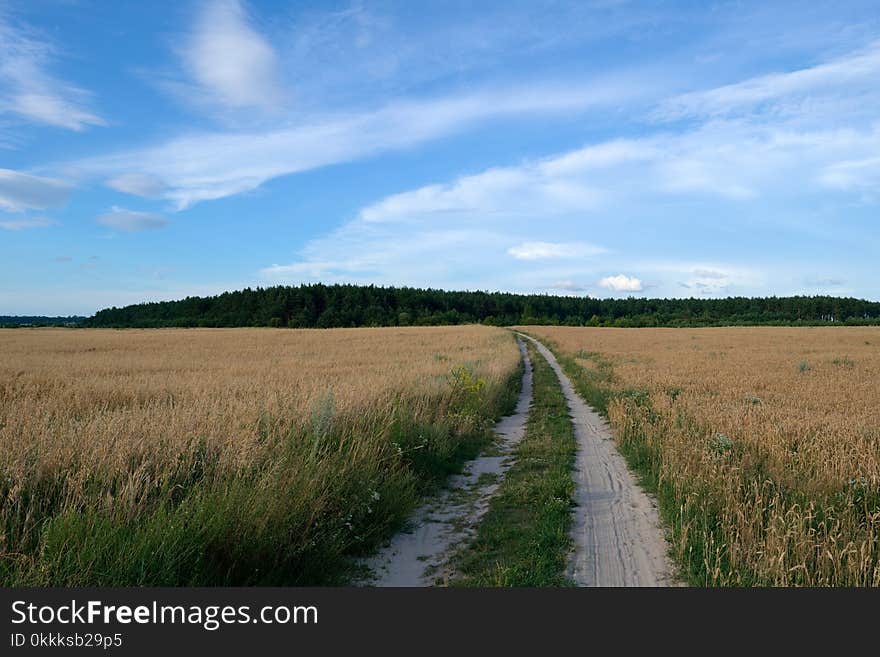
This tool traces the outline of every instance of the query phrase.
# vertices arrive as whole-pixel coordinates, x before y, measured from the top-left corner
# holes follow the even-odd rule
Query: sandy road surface
[[[448,486],[440,495],[415,511],[410,522],[410,531],[398,533],[389,544],[376,555],[360,562],[375,575],[358,583],[367,586],[389,586],[410,587],[442,585],[453,575],[448,559],[454,551],[473,536],[476,526],[488,508],[489,501],[500,483],[504,473],[509,469],[512,450],[523,436],[532,396],[532,373],[528,353],[522,340],[517,339],[525,366],[520,394],[514,413],[501,419],[494,429],[501,439],[497,456],[481,456],[468,463],[463,473],[450,478]]]
[[[569,576],[581,586],[667,586],[676,584],[671,564],[667,557],[668,546],[664,538],[655,504],[636,483],[615,446],[609,429],[603,419],[581,399],[551,352],[539,342],[527,336],[521,336],[532,341],[556,373],[567,401],[574,426],[578,449],[574,478],[577,489],[572,531],[574,550],[569,561]]]

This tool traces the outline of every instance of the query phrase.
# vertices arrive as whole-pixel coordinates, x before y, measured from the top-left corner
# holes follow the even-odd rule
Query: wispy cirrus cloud
[[[830,96],[835,99],[834,106],[845,104],[855,109],[855,104],[863,103],[866,95],[877,98],[876,82],[880,76],[880,41],[875,41],[866,47],[829,61],[792,71],[758,76],[737,83],[679,95],[662,102],[652,115],[657,120],[675,120],[685,118],[716,118],[760,111],[772,113],[778,116],[795,116],[831,107],[827,101]],[[817,102],[817,96],[825,97],[826,103]]]
[[[789,194],[801,196],[831,188],[845,191],[874,189],[880,176],[880,110],[880,86],[866,83],[880,77],[880,44],[824,64],[780,75],[762,76],[742,83],[682,96],[662,104],[660,108],[680,107],[701,119],[695,126],[675,131],[664,129],[635,138],[613,139],[525,164],[491,169],[483,173],[394,195],[363,210],[364,219],[381,220],[428,212],[472,211],[547,214],[593,211],[614,204],[631,203],[631,190],[638,189],[640,198],[713,196],[722,200],[741,202]],[[852,102],[866,94],[876,96],[877,103]],[[829,108],[835,108],[835,121],[826,121]],[[761,104],[761,116],[752,115],[754,104]],[[800,96],[809,96],[809,102],[801,102]]]
[[[160,195],[180,210],[199,202],[226,197],[255,189],[273,178],[407,148],[456,133],[489,120],[519,117],[548,117],[615,102],[616,93],[629,93],[616,87],[605,90],[586,86],[554,87],[516,88],[410,101],[396,101],[374,111],[315,118],[295,125],[259,131],[202,133],[173,139],[155,146],[86,159],[55,167],[73,175],[117,180],[120,175],[136,175],[160,181],[166,186]],[[583,203],[589,195],[589,190],[547,185],[535,191],[539,199],[550,198],[559,203]]]
[[[51,226],[58,223],[54,220],[44,217],[33,217],[29,218],[9,219],[0,219],[0,228],[11,231],[18,231]]]
[[[478,9],[466,4],[444,3],[430,20],[409,20],[398,11],[406,2],[374,3],[353,2],[344,7],[311,6],[306,4],[292,11],[290,22],[294,27],[286,39],[279,39],[278,53],[291,70],[299,96],[328,99],[336,102],[356,99],[375,94],[400,96],[432,83],[469,75],[517,71],[525,68],[523,59],[547,58],[556,49],[622,37],[629,29],[643,29],[655,21],[651,11],[608,12],[590,2],[556,3],[551,12],[539,4],[526,2],[482,3]],[[642,77],[638,84],[619,71],[612,75],[633,94],[658,85],[662,72]],[[588,61],[578,60],[576,65],[582,75],[592,75],[604,69],[601,65],[592,67]],[[557,64],[556,71],[565,69]]]
[[[601,193],[584,178],[576,180],[571,177],[556,175],[544,162],[518,166],[492,169],[479,174],[462,177],[449,184],[432,185],[391,196],[362,210],[361,217],[368,222],[404,220],[409,216],[433,213],[455,213],[470,212],[520,214],[540,212],[555,214],[595,207],[601,203]]]
[[[163,228],[170,223],[166,217],[156,213],[130,210],[117,206],[113,206],[110,211],[97,217],[97,222],[107,227],[124,232],[138,232]]]
[[[873,65],[873,51],[859,51],[832,64],[791,74],[794,80],[781,86],[791,92],[770,93],[774,79],[759,78],[742,84],[763,104],[758,116],[747,105],[744,92],[705,93],[707,99],[735,98],[743,107],[721,118],[715,110],[695,111],[696,124],[674,130],[664,127],[637,137],[613,139],[539,159],[491,169],[387,196],[361,209],[356,218],[324,238],[312,240],[293,263],[264,269],[263,275],[274,280],[313,280],[316,275],[344,280],[392,280],[408,269],[401,262],[417,270],[424,261],[443,263],[448,249],[430,247],[431,239],[447,231],[465,231],[477,226],[497,240],[457,244],[456,259],[483,263],[483,273],[469,278],[465,264],[458,285],[481,286],[497,279],[490,271],[505,271],[509,288],[528,289],[528,280],[536,288],[621,294],[639,292],[655,286],[669,293],[709,295],[760,289],[769,282],[756,265],[656,265],[626,257],[620,245],[633,243],[625,231],[614,227],[622,220],[638,232],[660,231],[656,208],[703,203],[761,216],[761,224],[772,225],[776,217],[760,209],[775,205],[797,209],[807,199],[824,197],[830,189],[842,192],[870,189],[875,174],[876,154],[880,149],[880,111],[867,116],[845,103],[839,120],[847,125],[826,127],[823,116],[847,86],[829,85],[838,67],[851,66],[860,72],[851,76],[855,89],[861,88]],[[598,235],[595,240],[614,249],[605,253],[579,247],[581,235]],[[705,219],[686,214],[691,223],[678,229],[705,232],[712,227]],[[792,95],[809,94],[816,100],[791,112]],[[419,244],[419,257],[410,263],[404,255],[411,244]],[[515,260],[517,270],[504,263],[504,258]],[[590,286],[574,281],[596,281]]]
[[[168,187],[157,177],[141,173],[123,173],[106,181],[106,185],[111,188],[118,191],[146,198],[158,198]]]
[[[880,187],[880,157],[868,157],[862,159],[838,161],[828,165],[819,175],[819,181],[826,186],[846,191],[863,189],[877,191]]]
[[[25,27],[13,25],[0,7],[0,114],[12,115],[29,122],[80,131],[90,126],[105,125],[105,121],[89,108],[90,94],[77,86],[58,79],[49,73],[50,63],[58,54],[53,46]]]
[[[390,196],[361,210],[360,218],[372,222],[404,220],[408,217],[437,213],[459,213],[549,215],[594,210],[602,206],[607,199],[600,181],[601,172],[638,162],[656,161],[663,156],[660,142],[646,140],[614,140],[519,165],[493,168],[481,173],[462,177],[450,183],[431,185]]]
[[[568,293],[579,293],[584,292],[590,289],[589,286],[584,285],[571,280],[565,280],[563,281],[558,281],[548,286],[551,290]]]
[[[448,3],[417,13],[406,2],[330,4],[190,0],[171,11],[145,2],[134,12],[101,11],[101,21],[90,21],[75,3],[13,5],[43,33],[12,23],[16,39],[0,33],[0,146],[33,139],[33,150],[14,152],[6,166],[20,174],[75,183],[77,197],[63,213],[38,209],[51,195],[22,199],[23,178],[0,190],[0,219],[6,223],[3,255],[9,272],[34,282],[58,247],[49,231],[33,230],[46,214],[64,221],[65,253],[82,254],[107,247],[91,277],[117,288],[108,303],[149,298],[145,277],[204,277],[213,265],[210,254],[197,251],[201,227],[236,236],[249,255],[228,254],[230,287],[259,283],[252,258],[261,257],[263,282],[342,281],[627,296],[634,278],[651,295],[702,295],[813,292],[835,280],[849,281],[828,290],[877,295],[873,244],[880,146],[877,22],[864,1],[800,11],[795,3],[664,3],[563,3],[552,10],[529,2]],[[96,100],[71,83],[98,89],[114,111],[114,127],[97,140],[53,130],[17,130],[24,122],[80,131],[103,122]],[[143,267],[172,265],[178,248],[140,263],[133,260],[180,239],[193,256],[174,276]],[[172,212],[262,188],[262,193],[193,210],[186,231],[161,230]],[[152,230],[130,258],[114,258],[115,232]],[[366,167],[335,167],[296,185],[271,179],[365,159]],[[367,189],[362,170],[381,180],[382,191],[337,214]],[[188,113],[147,87],[168,89]],[[108,229],[96,231],[96,214],[118,204],[102,216]],[[27,252],[34,245],[46,250],[34,259]]]
[[[32,175],[9,169],[0,169],[0,208],[14,212],[22,211],[28,209],[43,209],[63,205],[67,200],[71,191],[70,185],[60,180]]]
[[[778,183],[805,177],[839,188],[864,180],[880,136],[880,89],[866,83],[880,71],[880,46],[873,46],[813,67],[681,95],[659,103],[652,117],[667,120],[689,117],[697,121],[684,131],[659,127],[636,137],[611,139],[531,163],[496,167],[479,174],[390,196],[362,209],[364,220],[397,221],[417,212],[447,213],[472,210],[510,212],[516,204],[522,214],[538,210],[553,214],[600,208],[617,191],[695,195],[708,194],[735,201],[754,199]],[[322,113],[257,130],[204,132],[180,136],[152,146],[121,151],[71,163],[70,170],[107,179],[114,189],[142,196],[165,198],[177,209],[254,190],[270,179],[406,148],[451,135],[492,119],[549,117],[645,102],[646,80],[606,78],[478,91],[416,100],[394,100],[379,109],[349,113]],[[207,55],[222,44],[195,48],[207,65],[216,59],[217,75],[203,72],[200,84],[222,98],[224,84],[244,95],[223,100],[231,106],[274,96],[269,77],[238,70],[239,57],[230,62]],[[261,37],[248,26],[246,12],[235,2],[204,6],[205,16],[193,32],[207,43],[228,33]],[[833,168],[845,159],[852,162],[848,170],[837,172]],[[271,61],[269,45],[252,47]],[[756,104],[763,108],[759,117],[751,111]],[[237,82],[243,76],[257,87]],[[826,120],[833,109],[835,121]]]
[[[565,242],[559,243],[538,241],[536,242],[524,242],[508,249],[507,253],[515,259],[528,261],[550,259],[571,259],[588,257],[606,253],[606,249],[598,246],[582,242]]]

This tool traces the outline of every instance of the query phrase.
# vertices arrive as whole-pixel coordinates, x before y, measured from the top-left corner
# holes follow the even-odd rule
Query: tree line
[[[271,327],[316,328],[378,326],[445,325],[480,323],[494,325],[539,324],[630,327],[677,326],[880,324],[880,302],[827,296],[768,297],[764,298],[732,297],[716,299],[679,298],[665,299],[628,298],[620,299],[467,291],[352,285],[305,284],[298,286],[281,286],[249,288],[207,297],[188,297],[178,301],[155,302],[103,309],[81,323],[86,327]]]
[[[0,328],[10,328],[34,326],[34,327],[63,326],[67,327],[80,325],[83,321],[87,319],[85,316],[12,316],[0,315]]]

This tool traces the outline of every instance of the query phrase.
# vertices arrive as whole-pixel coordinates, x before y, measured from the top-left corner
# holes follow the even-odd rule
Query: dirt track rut
[[[662,531],[655,503],[636,483],[616,448],[609,428],[600,415],[588,406],[576,392],[552,353],[540,342],[522,334],[525,339],[531,340],[556,373],[568,404],[574,427],[578,448],[574,478],[577,489],[572,531],[574,549],[569,562],[569,575],[579,586],[667,586],[676,584],[671,564],[667,556],[668,546]]]
[[[524,371],[521,390],[514,413],[501,419],[493,429],[501,439],[497,456],[480,456],[467,464],[463,473],[450,478],[447,488],[438,496],[415,511],[410,521],[410,531],[398,533],[384,549],[362,563],[374,575],[359,584],[370,586],[424,587],[445,584],[453,573],[448,559],[454,551],[473,536],[478,523],[487,510],[490,500],[510,465],[511,453],[524,434],[527,417],[532,398],[532,371],[528,353],[522,340],[517,339],[524,363]]]

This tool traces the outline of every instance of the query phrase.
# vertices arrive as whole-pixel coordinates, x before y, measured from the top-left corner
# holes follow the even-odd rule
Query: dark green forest
[[[10,316],[0,315],[0,328],[9,327],[38,326],[75,326],[79,325],[88,318],[81,316]]]
[[[309,284],[296,287],[280,286],[240,290],[209,297],[191,297],[176,301],[146,303],[102,310],[83,322],[84,327],[236,327],[259,326],[302,328],[429,325],[449,325],[479,322],[492,325],[541,324],[634,327],[671,326],[880,324],[880,302],[825,296],[803,296],[758,298],[736,297],[717,299],[646,299],[640,298],[612,299],[489,292],[459,292],[401,287]]]

